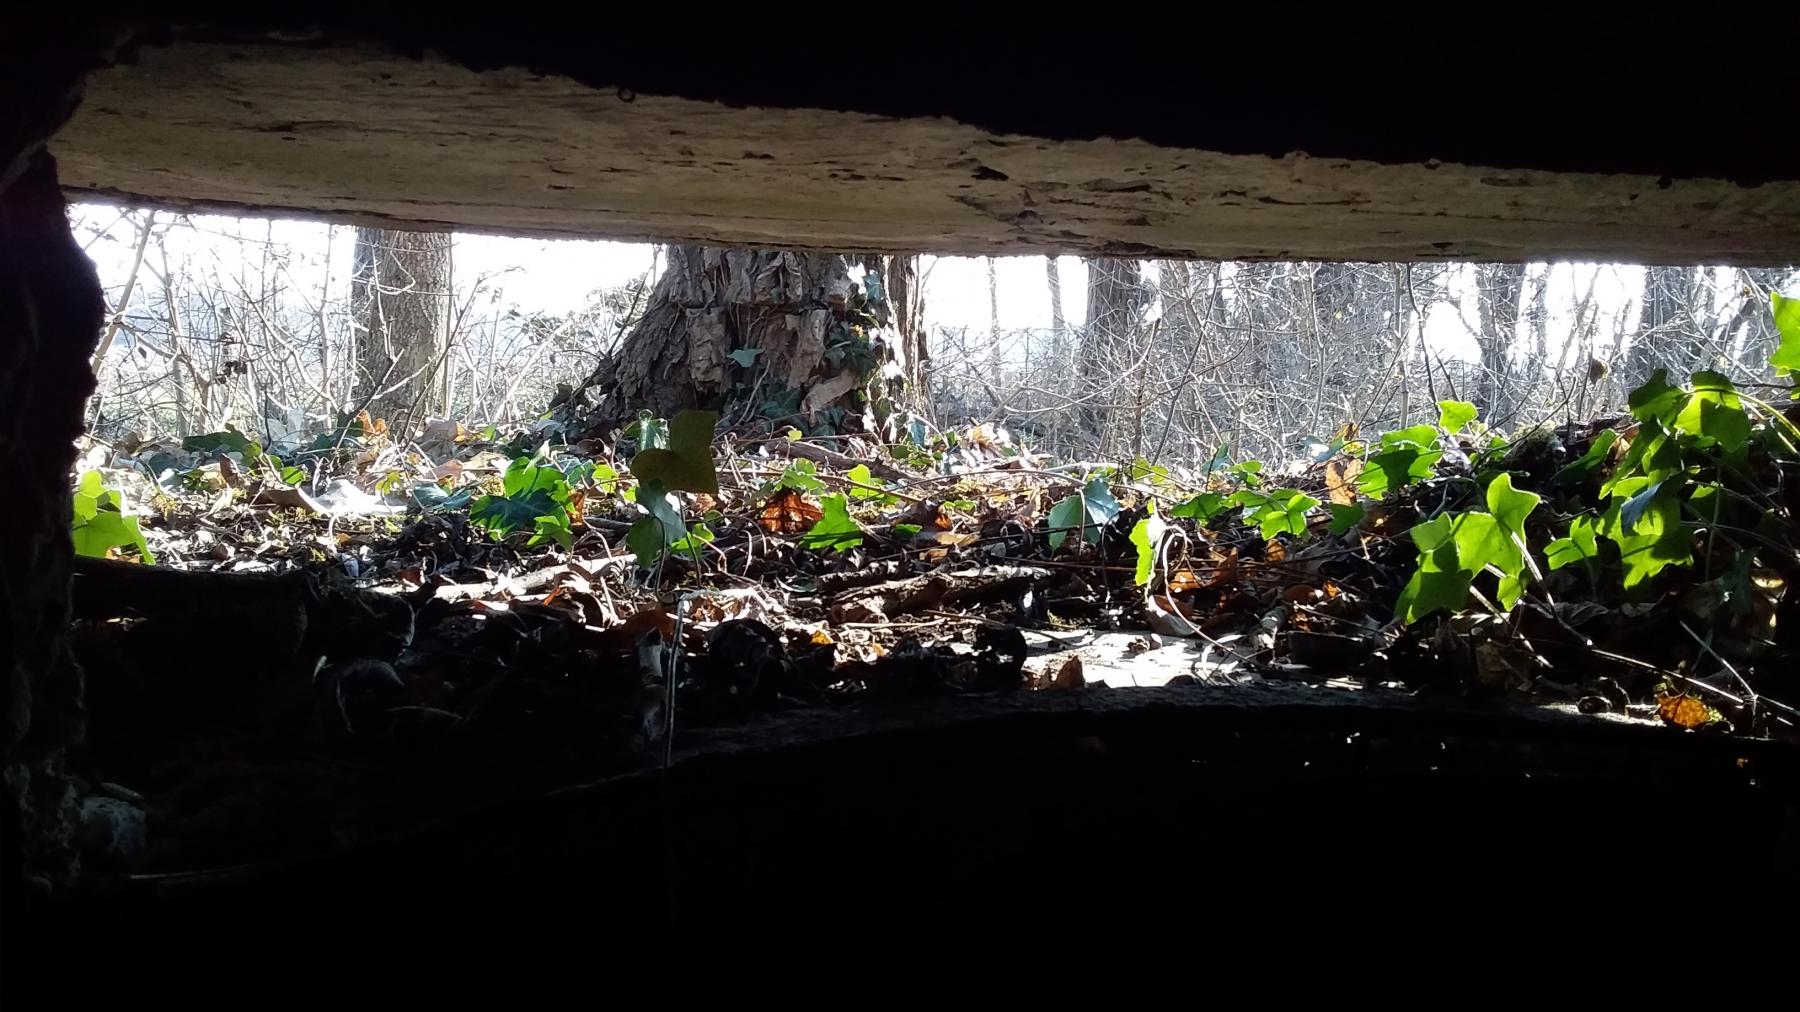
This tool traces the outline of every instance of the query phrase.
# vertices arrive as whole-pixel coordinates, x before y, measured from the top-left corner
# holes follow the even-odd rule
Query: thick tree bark
[[[444,410],[444,386],[439,375],[447,340],[451,298],[451,234],[402,232],[360,227],[356,230],[355,262],[352,283],[352,314],[359,327],[359,395],[367,400],[371,416],[387,418],[403,431],[425,417]]]
[[[852,281],[847,258],[833,253],[756,250],[681,245],[670,247],[667,267],[652,292],[647,307],[616,353],[590,376],[572,402],[574,408],[590,398],[595,406],[579,416],[584,430],[615,428],[645,410],[662,418],[692,407],[728,408],[742,419],[759,414],[771,420],[870,430],[883,422],[883,405],[916,401],[910,392],[922,390],[927,356],[919,316],[916,266],[910,256],[864,257],[860,263],[871,275],[860,288]],[[871,377],[888,372],[888,389],[872,388]],[[872,332],[861,319],[864,311],[877,320]]]

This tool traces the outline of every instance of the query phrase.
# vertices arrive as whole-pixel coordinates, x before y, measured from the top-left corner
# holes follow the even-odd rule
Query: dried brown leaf
[[[1356,502],[1357,492],[1354,484],[1364,465],[1362,460],[1355,458],[1339,458],[1327,462],[1324,471],[1325,484],[1329,503],[1341,505],[1351,505]]]

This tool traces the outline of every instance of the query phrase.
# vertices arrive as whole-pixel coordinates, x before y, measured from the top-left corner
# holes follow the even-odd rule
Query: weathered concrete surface
[[[1107,138],[1054,141],[939,118],[911,119],[856,112],[745,107],[645,94],[502,65],[482,73],[440,58],[414,59],[374,44],[294,43],[262,39],[145,46],[137,61],[95,74],[76,118],[53,142],[68,196],[230,212],[272,213],[403,227],[834,249],[984,253],[1056,252],[1158,257],[1351,259],[1355,260],[1585,258],[1755,264],[1800,261],[1800,181],[1775,177],[1754,186],[1714,179],[1215,151]]]

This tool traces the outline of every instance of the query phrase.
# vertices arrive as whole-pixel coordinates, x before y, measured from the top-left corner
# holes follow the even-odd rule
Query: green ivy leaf
[[[684,409],[669,424],[669,440],[667,448],[642,449],[633,459],[630,470],[641,481],[657,481],[666,489],[713,494],[719,492],[712,453],[712,441],[717,422],[717,412]]]
[[[862,530],[848,514],[846,496],[838,494],[820,497],[822,516],[801,538],[801,544],[805,547],[817,549],[829,548],[840,552],[862,544]]]
[[[1593,439],[1588,448],[1580,458],[1567,464],[1557,472],[1553,479],[1557,484],[1573,484],[1584,480],[1605,463],[1619,436],[1618,430],[1605,429]]]
[[[895,523],[892,528],[894,533],[902,537],[910,538],[919,534],[922,530],[922,526],[917,524],[905,523]]]
[[[1131,542],[1137,548],[1135,580],[1136,585],[1144,586],[1149,583],[1153,572],[1157,553],[1161,546],[1166,524],[1157,513],[1154,498],[1146,502],[1147,516],[1134,525],[1130,536]]]
[[[848,480],[859,483],[848,488],[848,495],[859,500],[880,500],[884,502],[894,501],[894,497],[878,489],[886,483],[874,476],[866,464],[858,464],[846,473]],[[876,486],[876,488],[857,487],[860,485]]]
[[[789,489],[800,492],[813,493],[824,491],[826,487],[825,483],[817,477],[816,465],[811,460],[797,459],[790,463],[770,490]]]
[[[505,498],[524,499],[541,492],[556,503],[567,503],[570,496],[569,484],[563,472],[554,466],[539,465],[532,456],[522,456],[511,462],[501,478]]]
[[[739,348],[731,351],[728,356],[740,367],[748,368],[752,366],[763,350],[754,348]]]
[[[1431,477],[1433,467],[1442,457],[1442,452],[1434,450],[1427,451],[1411,445],[1401,445],[1370,457],[1357,479],[1358,490],[1372,499],[1380,499],[1391,491]]]
[[[1231,505],[1226,496],[1210,492],[1203,492],[1173,508],[1169,513],[1173,517],[1194,519],[1203,523],[1210,520]]]
[[[703,522],[689,527],[688,535],[670,544],[670,550],[677,552],[686,553],[698,563],[704,546],[714,541],[716,535],[707,524]]]
[[[1681,445],[1658,420],[1653,419],[1644,422],[1626,455],[1610,479],[1601,486],[1601,494],[1609,498],[1618,495],[1620,486],[1635,479],[1647,482],[1666,480],[1684,469]]]
[[[1472,402],[1447,400],[1437,402],[1440,409],[1439,427],[1452,434],[1459,432],[1478,417],[1478,408]]]
[[[1389,450],[1404,447],[1412,447],[1422,450],[1431,450],[1437,446],[1438,432],[1430,424],[1421,424],[1402,429],[1383,433],[1380,439],[1383,450]]]
[[[1282,489],[1272,493],[1270,506],[1259,518],[1260,532],[1265,539],[1270,539],[1283,532],[1296,536],[1304,535],[1306,528],[1305,513],[1320,504],[1319,500],[1296,490]]]
[[[1680,519],[1680,502],[1673,490],[1659,484],[1623,502],[1616,498],[1598,525],[1598,532],[1619,546],[1624,571],[1623,586],[1630,590],[1670,565],[1686,565],[1692,562],[1691,535]],[[1634,505],[1634,514],[1628,521],[1623,507],[1629,503]]]
[[[1542,497],[1534,493],[1515,489],[1510,473],[1502,473],[1493,479],[1487,487],[1486,496],[1489,511],[1508,533],[1522,542],[1524,538],[1524,521],[1541,501]]]
[[[538,545],[548,541],[553,541],[566,551],[572,548],[572,530],[567,511],[559,511],[555,513],[536,517],[533,523],[533,536],[527,541],[528,545]]]
[[[1366,515],[1366,507],[1361,503],[1347,505],[1332,503],[1329,507],[1332,517],[1328,530],[1333,535],[1344,535],[1362,521]]]
[[[1551,541],[1545,548],[1546,561],[1549,569],[1553,571],[1574,563],[1598,558],[1597,523],[1593,517],[1582,516],[1571,522],[1569,536]]]
[[[543,489],[535,489],[521,496],[504,496],[484,495],[474,500],[470,508],[470,521],[487,531],[496,540],[525,529],[536,530],[538,518],[562,514],[566,523],[566,510]]]
[[[1167,467],[1160,465],[1153,465],[1145,458],[1140,456],[1133,461],[1127,469],[1127,478],[1128,482],[1136,483],[1148,480],[1151,485],[1163,485],[1169,480],[1169,472]]]
[[[1436,610],[1456,611],[1465,605],[1473,574],[1460,565],[1451,517],[1441,516],[1431,521],[1417,525],[1409,532],[1420,552],[1418,568],[1403,588],[1396,602],[1396,614],[1403,623],[1409,624]]]
[[[1783,376],[1800,370],[1800,299],[1785,297],[1779,293],[1771,292],[1771,305],[1773,317],[1780,339],[1778,346],[1771,356],[1770,363]]]
[[[610,465],[602,462],[596,462],[589,476],[596,487],[605,494],[613,494],[619,490],[620,478],[618,471]]]
[[[1730,380],[1718,372],[1698,372],[1692,376],[1693,389],[1682,406],[1673,423],[1676,430],[1714,441],[1726,452],[1735,451],[1744,445],[1751,433],[1750,421]]]
[[[89,470],[82,475],[78,489],[73,498],[74,517],[76,521],[92,520],[98,511],[99,503],[105,492],[102,475],[96,470]]]
[[[1668,424],[1680,410],[1685,397],[1684,391],[1668,384],[1666,370],[1658,369],[1646,382],[1631,393],[1628,402],[1632,414],[1642,422],[1657,421]]]
[[[1048,539],[1052,551],[1060,549],[1071,531],[1079,529],[1085,533],[1084,514],[1084,505],[1079,495],[1072,495],[1056,503],[1049,512],[1047,519],[1049,530]]]
[[[659,561],[669,546],[681,541],[689,535],[679,509],[659,481],[641,481],[637,488],[636,503],[644,513],[626,534],[626,544],[636,556],[641,567],[650,569]]]
[[[1263,464],[1260,460],[1248,460],[1231,466],[1225,470],[1229,473],[1238,476],[1245,486],[1253,488],[1260,484]]]

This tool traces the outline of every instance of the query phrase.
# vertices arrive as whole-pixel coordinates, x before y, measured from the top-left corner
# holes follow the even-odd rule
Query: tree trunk
[[[757,250],[681,245],[669,248],[668,264],[651,294],[646,309],[613,358],[603,361],[570,402],[573,409],[591,396],[596,405],[580,417],[580,428],[590,431],[616,428],[644,410],[662,418],[694,406],[720,408],[741,421],[760,414],[771,421],[842,430],[871,430],[886,422],[895,406],[920,399],[928,359],[920,321],[915,257],[861,257],[867,275],[861,288],[851,280],[847,258],[833,253]],[[885,372],[887,384],[870,381]]]
[[[408,431],[417,421],[443,410],[443,385],[439,379],[447,339],[451,300],[451,234],[401,232],[368,228],[357,228],[352,286],[352,317],[362,329],[358,358],[361,375],[359,391],[373,417],[385,417],[400,431]]]
[[[1060,362],[1067,353],[1067,328],[1063,305],[1062,288],[1057,256],[1046,256],[1045,261],[1050,300],[1052,340],[1052,358]]]
[[[1516,342],[1525,271],[1524,264],[1479,264],[1475,266],[1477,288],[1477,305],[1480,327],[1477,337],[1481,369],[1473,399],[1483,418],[1496,425],[1509,425],[1513,416],[1511,355]]]
[[[1645,381],[1659,368],[1667,368],[1670,382],[1679,383],[1685,380],[1701,357],[1700,345],[1702,341],[1691,309],[1696,293],[1697,272],[1693,267],[1670,266],[1649,266],[1644,269],[1644,285],[1640,300],[1638,327],[1627,353],[1623,379],[1627,389],[1634,389]]]
[[[1083,402],[1079,415],[1087,432],[1101,441],[1099,449],[1104,452],[1110,413],[1107,406],[1117,379],[1131,364],[1131,349],[1140,314],[1148,302],[1148,293],[1143,285],[1140,263],[1131,259],[1095,258],[1088,260],[1088,299],[1086,323],[1078,356],[1082,396],[1094,398]]]

